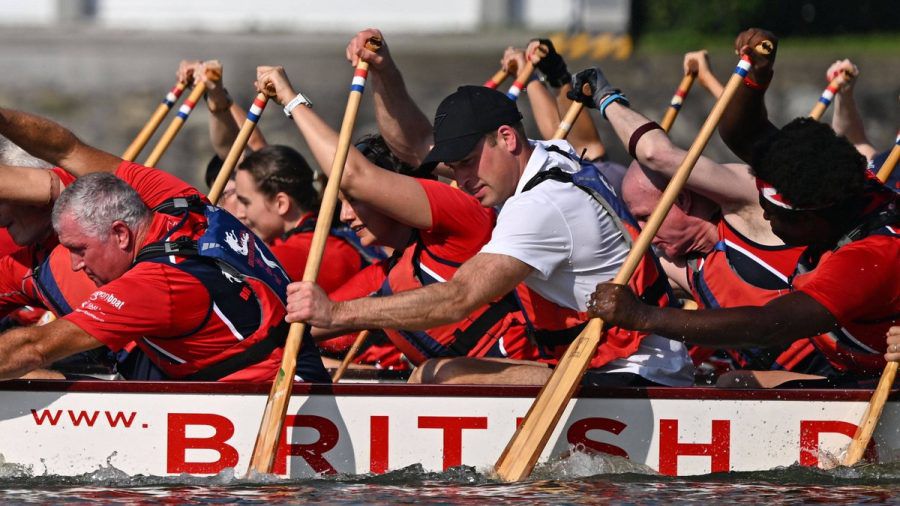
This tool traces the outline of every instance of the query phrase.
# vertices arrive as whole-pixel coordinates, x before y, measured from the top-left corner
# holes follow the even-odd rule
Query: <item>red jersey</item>
[[[329,293],[342,285],[363,268],[362,258],[357,250],[345,241],[330,234],[326,240],[323,260],[318,275],[317,282],[325,291]],[[314,233],[310,230],[304,231],[308,227],[304,227],[305,222],[313,219],[314,215],[310,213],[302,218],[295,229],[296,233],[287,233],[284,237],[275,239],[269,247],[284,267],[289,277],[295,281],[301,281],[310,251]]]
[[[838,369],[864,374],[879,374],[885,366],[886,334],[889,327],[900,323],[900,270],[897,263],[900,258],[900,230],[886,226],[896,235],[872,235],[841,247],[833,252],[825,253],[814,270],[794,278],[794,288],[812,297],[832,314],[842,327],[838,332],[814,338],[816,344]]]
[[[6,228],[0,228],[0,256],[5,256],[11,254],[21,247],[15,243]]]

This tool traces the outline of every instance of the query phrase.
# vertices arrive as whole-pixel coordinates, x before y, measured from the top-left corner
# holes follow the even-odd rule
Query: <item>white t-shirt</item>
[[[514,257],[535,269],[525,280],[526,285],[548,300],[566,308],[586,311],[588,298],[598,283],[613,279],[627,256],[629,248],[625,238],[605,208],[584,191],[569,183],[548,179],[524,193],[522,187],[538,173],[556,166],[565,172],[574,173],[580,169],[578,162],[561,154],[546,150],[544,146],[553,145],[574,155],[571,145],[564,141],[532,141],[534,151],[525,168],[515,193],[502,206],[490,241],[481,249],[482,253],[501,254]],[[693,367],[684,344],[653,335],[644,338],[638,351],[630,357],[615,360],[600,370],[611,372],[631,372],[658,383],[675,386],[693,384]]]

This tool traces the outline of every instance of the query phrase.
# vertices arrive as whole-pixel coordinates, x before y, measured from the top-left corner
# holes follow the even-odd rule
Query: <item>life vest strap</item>
[[[508,314],[519,310],[516,300],[512,293],[509,293],[498,301],[493,303],[467,327],[463,330],[458,329],[454,330],[455,340],[447,346],[459,356],[468,356],[469,353],[487,333],[493,326]]]
[[[196,381],[217,381],[268,358],[275,349],[284,346],[290,325],[286,322],[282,321],[278,326],[270,329],[265,338],[258,341],[242,351],[226,359],[219,361],[189,375],[184,376],[181,380]]]

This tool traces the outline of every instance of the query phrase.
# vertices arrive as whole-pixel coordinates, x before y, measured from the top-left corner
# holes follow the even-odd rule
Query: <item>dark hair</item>
[[[268,197],[274,197],[278,192],[283,192],[295,200],[299,207],[306,211],[313,211],[318,209],[319,196],[313,184],[314,174],[308,163],[301,154],[292,148],[281,145],[271,145],[247,155],[238,167],[239,170],[246,170],[253,176],[258,190]]]
[[[846,138],[837,136],[829,125],[807,118],[797,118],[786,125],[779,131],[754,148],[753,171],[758,177],[772,185],[796,207],[816,208],[840,203],[860,196],[864,193],[866,178],[866,160]]]
[[[419,169],[408,164],[399,159],[390,149],[382,135],[378,134],[370,134],[362,137],[356,141],[355,146],[366,158],[374,164],[382,168],[405,175],[419,178],[434,179],[430,172],[420,171]]]
[[[217,154],[214,154],[207,164],[205,175],[205,180],[207,187],[211,189],[213,184],[219,173],[221,169],[224,164],[224,160],[220,158]]]

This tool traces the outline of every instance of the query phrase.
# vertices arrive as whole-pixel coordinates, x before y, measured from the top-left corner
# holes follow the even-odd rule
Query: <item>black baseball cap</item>
[[[454,93],[445,98],[438,107],[434,119],[434,146],[422,163],[418,170],[431,171],[440,162],[454,162],[465,158],[475,147],[478,142],[485,134],[498,128],[503,125],[512,125],[521,121],[522,117],[514,101],[502,92],[481,86],[462,86]]]

